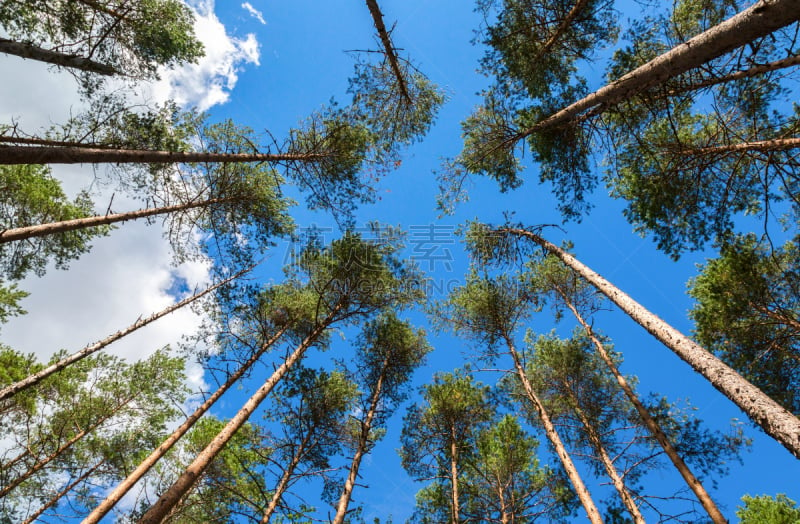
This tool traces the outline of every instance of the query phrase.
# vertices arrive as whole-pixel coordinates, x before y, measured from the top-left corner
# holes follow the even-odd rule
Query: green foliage
[[[460,370],[450,373],[437,373],[433,378],[433,382],[421,388],[423,403],[412,405],[403,419],[402,446],[399,451],[403,466],[408,473],[417,479],[442,477],[451,478],[451,463],[455,462],[459,470],[465,469],[464,462],[472,455],[478,431],[492,418],[493,410],[489,401],[489,387],[474,381],[471,375]]]
[[[27,313],[18,303],[30,294],[19,289],[15,283],[5,286],[0,280],[0,324],[7,322],[9,317],[23,315]]]
[[[269,247],[274,245],[274,237],[287,236],[294,231],[294,223],[287,211],[295,202],[282,195],[283,178],[266,163],[237,163],[202,164],[187,172],[168,191],[168,195],[183,201],[221,199],[221,202],[176,215],[170,219],[169,239],[180,259],[188,255],[193,244],[191,237],[196,228],[204,238],[204,252],[217,260],[224,260],[234,267],[247,267]],[[231,120],[206,126],[203,130],[204,150],[213,153],[253,153],[252,130],[235,125]]]
[[[354,76],[350,80],[348,92],[354,96],[351,109],[354,113],[356,121],[364,122],[373,135],[380,155],[385,155],[388,161],[399,162],[399,148],[421,140],[430,128],[445,98],[437,86],[407,63],[403,63],[403,81],[409,96],[410,101],[402,95],[398,79],[385,59],[381,64],[376,65],[360,61],[356,63]]]
[[[12,39],[33,43],[60,53],[88,58],[110,66],[127,77],[157,79],[157,67],[162,66],[171,67],[187,62],[194,62],[203,55],[203,47],[194,34],[194,15],[189,7],[177,0],[142,0],[130,6],[113,0],[44,1],[36,0],[18,4],[4,4],[0,9],[0,24]],[[96,85],[97,80],[83,75],[81,83],[90,92]]]
[[[281,435],[270,435],[267,441],[274,452],[270,460],[277,465],[276,472],[267,482],[267,487],[276,486],[287,475],[287,490],[300,481],[315,476],[321,476],[331,491],[335,482],[332,472],[331,457],[340,453],[348,439],[348,414],[354,406],[358,394],[357,386],[340,371],[329,372],[301,367],[290,372],[274,396],[275,406],[269,411],[268,418],[281,424]],[[301,502],[291,503],[287,501],[288,490],[281,493],[280,512],[294,514],[298,518],[303,514],[306,518],[313,509]]]
[[[0,166],[0,230],[92,216],[93,205],[87,192],[80,193],[74,201],[70,201],[63,192],[58,181],[52,177],[48,167],[39,165],[18,165],[14,166]],[[56,234],[27,240],[0,244],[0,272],[6,278],[14,280],[22,279],[30,272],[39,275],[43,275],[49,263],[54,263],[56,268],[66,269],[69,262],[89,250],[91,238],[107,234],[108,227],[97,227]]]
[[[574,507],[572,495],[563,478],[558,477],[550,468],[541,466],[535,452],[539,443],[524,431],[515,416],[506,415],[492,426],[482,431],[478,438],[475,456],[466,471],[463,489],[465,502],[464,517],[470,520],[494,522],[505,521],[524,523],[534,522],[542,518],[552,522],[572,514]]]
[[[327,246],[323,246],[313,237],[297,257],[290,270],[290,275],[299,277],[318,296],[317,318],[321,320],[326,315],[333,312],[338,319],[345,319],[355,315],[366,316],[387,307],[398,309],[420,301],[424,295],[418,270],[396,256],[403,245],[397,231],[393,227],[371,224],[371,232],[365,238],[359,233],[347,232],[339,239],[334,240]]]
[[[182,523],[209,522],[226,522],[240,514],[260,515],[266,502],[262,484],[263,480],[258,473],[259,468],[269,456],[270,450],[264,447],[258,428],[249,424],[244,424],[209,465],[198,482],[196,488],[181,501],[171,515],[170,522]],[[185,438],[180,450],[190,459],[202,451],[228,422],[208,415],[199,421]],[[181,460],[176,466],[185,466]]]
[[[36,386],[15,396],[0,409],[0,425],[11,430],[5,434],[7,440],[0,483],[4,487],[23,479],[3,500],[1,511],[15,512],[21,521],[26,511],[37,509],[28,503],[38,498],[43,502],[62,489],[64,479],[58,472],[77,472],[101,462],[104,466],[85,481],[90,485],[106,487],[119,481],[142,459],[144,453],[160,444],[167,425],[178,413],[176,407],[186,399],[184,359],[169,356],[166,350],[160,350],[147,359],[130,364],[116,357],[100,354],[84,359],[49,377]],[[3,381],[20,379],[43,367],[34,358],[4,349],[0,357],[8,366]],[[87,507],[96,503],[96,491],[78,489],[67,498],[73,508]],[[64,356],[62,352],[54,355],[53,362]]]
[[[314,161],[295,161],[288,163],[288,177],[304,191],[308,192],[307,203],[310,209],[323,209],[331,213],[345,224],[349,224],[354,210],[358,203],[374,202],[375,195],[373,184],[382,174],[383,166],[377,163],[371,176],[366,171],[366,165],[375,137],[369,128],[347,111],[333,106],[315,113],[304,122],[301,128],[292,130],[289,137],[286,152],[302,156],[315,155]]]
[[[441,176],[439,207],[447,212],[458,201],[466,199],[462,184],[468,174],[478,174],[496,179],[502,192],[514,189],[523,184],[519,174],[522,168],[518,153],[521,141],[527,137],[534,160],[541,164],[540,182],[551,182],[564,219],[578,219],[589,207],[585,197],[597,182],[590,172],[588,158],[591,152],[588,132],[578,123],[532,133],[524,130],[585,94],[585,81],[576,74],[576,61],[588,59],[594,50],[616,39],[616,20],[610,2],[589,0],[582,4],[566,0],[533,2],[514,0],[478,0],[478,9],[491,21],[478,35],[489,48],[481,62],[482,73],[494,78],[494,85],[484,92],[484,102],[462,123],[464,146],[461,155],[447,163]],[[578,10],[568,16],[575,6]]]
[[[789,174],[798,170],[798,161],[793,150],[773,150],[757,143],[797,135],[798,126],[797,115],[785,111],[786,88],[782,87],[780,70],[717,84],[715,78],[785,57],[793,45],[791,36],[778,32],[765,39],[754,41],[745,48],[705,64],[703,68],[685,73],[620,102],[605,111],[602,120],[608,147],[606,182],[613,196],[626,200],[625,216],[642,235],[652,234],[659,248],[676,259],[684,252],[703,248],[711,240],[721,241],[735,230],[736,219],[742,215],[760,215],[766,221],[779,202],[788,202],[796,215],[796,177]],[[737,12],[738,1],[678,1],[670,17],[634,25],[629,34],[630,46],[616,53],[608,74],[612,80]],[[724,148],[751,144],[739,149]]]
[[[797,320],[800,313],[800,255],[795,241],[789,241],[783,247],[774,249],[766,242],[758,241],[753,234],[734,238],[721,248],[720,258],[710,260],[702,267],[699,275],[690,282],[690,295],[698,301],[691,313],[698,341],[781,404],[796,414],[800,414],[800,397],[797,393],[800,382],[800,364],[797,359],[800,336],[800,325]]]
[[[482,69],[485,74],[492,76],[505,94],[512,96],[525,96],[530,99],[547,98],[566,88],[574,79],[576,71],[575,61],[586,59],[597,49],[614,41],[617,31],[615,14],[611,4],[600,0],[590,0],[584,3],[572,19],[567,21],[567,15],[578,3],[571,0],[547,0],[535,2],[516,0],[503,0],[501,6],[499,0],[478,0],[478,9],[487,14],[497,8],[497,18],[479,36],[489,48],[481,62]]]
[[[744,504],[737,509],[736,515],[740,520],[740,524],[795,524],[800,523],[800,511],[795,502],[787,497],[783,494],[777,494],[774,498],[766,495],[753,497],[748,495],[741,497]]]
[[[427,342],[424,330],[414,328],[406,321],[402,321],[392,312],[383,312],[375,319],[365,323],[356,342],[355,359],[358,367],[359,383],[363,389],[375,393],[379,378],[383,379],[379,393],[384,405],[383,411],[389,412],[389,406],[395,405],[406,398],[406,385],[416,368],[420,366],[432,348]]]
[[[474,341],[475,345],[483,350],[486,359],[493,360],[512,338],[513,334],[520,325],[531,314],[531,304],[535,305],[535,297],[512,276],[503,274],[494,278],[480,277],[473,271],[467,276],[466,283],[452,291],[447,301],[437,305],[435,320],[440,328],[448,324],[458,334]]]

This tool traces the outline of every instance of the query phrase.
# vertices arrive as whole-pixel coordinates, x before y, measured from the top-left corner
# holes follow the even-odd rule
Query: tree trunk
[[[42,506],[34,513],[25,520],[22,524],[30,524],[37,520],[43,513],[58,503],[60,499],[75,488],[79,484],[84,481],[100,467],[106,462],[102,460],[84,473],[58,493]]]
[[[384,47],[384,53],[397,80],[401,94],[408,104],[413,104],[407,88],[406,81],[400,68],[398,58],[388,32],[383,21],[382,14],[376,0],[366,0],[367,5],[380,39]]]
[[[764,64],[759,64],[744,70],[737,71],[724,75],[705,79],[696,83],[672,89],[667,92],[665,96],[672,96],[683,93],[694,91],[708,87],[755,76],[785,68],[800,65],[800,55],[794,55],[783,59]]]
[[[207,399],[155,450],[136,467],[82,522],[82,524],[97,524],[148,471],[171,449],[215,403],[220,397],[244,375],[258,360],[285,332],[287,328],[283,327],[271,339],[266,342],[222,385]]]
[[[460,518],[459,511],[460,507],[459,500],[458,470],[457,471],[458,454],[457,441],[455,431],[455,426],[451,426],[451,462],[450,466],[451,472],[451,495],[452,513],[451,511],[452,524],[459,524]]]
[[[287,467],[284,471],[275,490],[275,491],[259,524],[267,524],[270,520],[288,486],[289,482],[307,447],[312,435],[308,433],[301,442]]]
[[[565,294],[558,291],[567,306],[572,312],[592,341],[597,351],[636,410],[645,425],[665,452],[688,486],[694,493],[714,524],[727,524],[727,520],[723,515],[702,484],[694,475],[673,446],[658,424],[650,414],[614,363],[600,340],[595,335],[592,329]]]
[[[239,277],[253,268],[250,267],[206,289],[143,319],[138,320],[126,328],[108,337],[64,358],[46,368],[0,390],[0,401],[13,396],[17,393],[40,382],[49,376],[82,359],[133,332],[174,311],[197,300],[209,293]]]
[[[204,162],[215,163],[302,161],[313,161],[332,156],[328,153],[272,154],[256,153],[220,153],[198,152],[180,152],[149,150],[115,149],[74,146],[60,146],[56,147],[42,146],[9,145],[0,147],[0,165],[33,164],[68,164],[87,163],[91,164],[106,163],[143,163],[156,164],[179,163],[200,163]]]
[[[521,132],[517,139],[521,139],[539,131],[565,124],[587,109],[601,104],[610,105],[635,95],[646,89],[701,65],[722,55],[794,22],[800,18],[800,4],[795,0],[760,0],[756,4],[670,50],[603,87],[591,94],[544,119],[528,129]]]
[[[780,405],[712,354],[649,311],[601,276],[558,247],[535,234],[525,230],[510,228],[503,228],[498,231],[528,238],[556,256],[565,264],[605,295],[641,326],[674,352],[740,408],[769,435],[779,442],[796,457],[800,458],[800,419]]]
[[[321,324],[313,330],[271,376],[248,400],[237,413],[186,469],[174,483],[144,515],[139,521],[140,524],[156,524],[161,522],[166,518],[170,511],[190,490],[205,470],[227,443],[294,364],[302,357],[305,351],[318,337],[326,328],[335,311]]]
[[[382,369],[372,393],[370,404],[365,420],[361,424],[361,431],[355,453],[352,460],[350,469],[337,508],[337,512],[331,524],[343,524],[344,520],[356,481],[362,458],[365,453],[373,420],[377,410],[384,381],[389,362],[387,358],[382,365]]]
[[[75,147],[84,148],[107,149],[115,150],[121,147],[117,145],[108,145],[92,143],[86,143],[71,141],[64,141],[54,140],[32,137],[24,137],[9,135],[0,135],[0,143],[23,144],[36,145],[54,147]]]
[[[633,520],[635,524],[646,524],[644,519],[637,505],[618,472],[606,450],[595,428],[588,419],[583,411],[578,404],[577,400],[571,390],[568,395],[572,403],[572,407],[577,415],[587,435],[590,442],[602,464]]]
[[[16,228],[0,230],[0,244],[15,241],[61,233],[126,221],[139,219],[162,214],[167,214],[202,207],[208,207],[216,204],[233,202],[235,198],[217,198],[200,201],[190,202],[176,205],[144,209],[122,213],[100,215]]]
[[[657,100],[729,82],[755,76],[784,68],[800,65],[800,55],[796,55],[765,64],[756,65],[750,68],[723,75],[716,77],[708,78],[692,84],[677,87],[670,89],[665,92],[655,93],[649,97],[649,100]],[[608,104],[601,104],[586,112],[575,120],[584,121],[605,112],[615,104],[612,103]]]
[[[782,151],[800,147],[800,138],[796,137],[790,138],[774,139],[733,144],[678,150],[677,153],[684,155],[705,155],[718,153],[739,152],[754,151],[759,152]]]
[[[24,59],[30,59],[72,69],[76,69],[92,73],[110,76],[117,75],[122,75],[124,74],[111,66],[90,59],[75,55],[69,55],[50,50],[31,44],[0,38],[0,52],[3,53],[20,57]]]
[[[544,406],[534,391],[528,379],[516,349],[510,338],[505,339],[513,359],[516,371],[528,398],[533,405],[541,421],[547,437],[553,446],[578,497],[587,514],[589,521],[593,524],[602,524],[600,513],[592,499],[590,494],[582,480]]]
[[[585,7],[588,4],[589,0],[578,0],[576,3],[561,22],[555,31],[539,50],[536,55],[531,61],[535,62],[539,60],[549,52],[552,47],[578,15]]]

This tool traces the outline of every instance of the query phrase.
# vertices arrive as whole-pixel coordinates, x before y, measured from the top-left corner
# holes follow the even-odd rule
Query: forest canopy
[[[800,6],[795,0],[679,0],[669,4],[602,0],[478,0],[474,2],[302,1],[282,5],[185,0],[13,0],[0,6],[0,351],[0,522],[322,522],[343,523],[725,522],[795,524],[800,455],[800,314],[798,82]]]

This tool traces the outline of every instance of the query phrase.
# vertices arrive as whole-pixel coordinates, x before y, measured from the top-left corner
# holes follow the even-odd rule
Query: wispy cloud
[[[266,25],[266,22],[261,12],[253,7],[249,2],[245,2],[240,6],[250,13],[250,15],[258,20],[262,24]]]

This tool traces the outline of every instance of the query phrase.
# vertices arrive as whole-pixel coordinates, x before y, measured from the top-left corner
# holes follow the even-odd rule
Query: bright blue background
[[[402,1],[381,1],[387,25],[397,22],[393,41],[429,78],[445,90],[449,98],[427,138],[407,151],[401,167],[382,181],[378,189],[381,201],[358,210],[359,225],[374,220],[407,228],[433,225],[445,234],[469,219],[501,223],[504,210],[516,211],[515,219],[528,224],[560,224],[549,188],[538,185],[535,166],[525,171],[526,185],[512,193],[502,194],[490,180],[476,179],[470,189],[470,202],[459,207],[455,216],[439,219],[435,204],[437,183],[433,175],[442,158],[455,156],[461,149],[460,122],[481,100],[476,94],[489,81],[475,72],[482,49],[470,44],[480,20],[471,2],[408,0]],[[255,32],[261,45],[261,65],[243,70],[229,102],[211,110],[213,119],[230,118],[257,131],[268,130],[280,140],[289,128],[333,97],[346,104],[347,77],[352,73],[353,58],[343,51],[379,48],[366,4],[337,0],[280,2],[254,0],[251,4],[263,13],[267,25],[261,25],[234,2],[217,2],[217,15],[234,35]],[[691,333],[692,325],[686,314],[693,304],[686,293],[686,282],[711,252],[687,254],[676,263],[655,249],[652,240],[636,235],[621,215],[622,203],[610,199],[602,186],[593,194],[594,211],[579,224],[570,223],[546,233],[550,241],[572,240],[577,257],[682,332]],[[639,377],[639,392],[658,392],[674,399],[689,399],[710,427],[724,431],[732,418],[747,419],[739,410],[674,355],[619,311],[608,311],[597,314],[594,325],[608,335],[625,358],[623,371]],[[743,465],[732,464],[729,476],[720,479],[712,495],[732,521],[742,495],[787,493],[789,497],[800,501],[800,463],[778,444],[746,422],[746,434],[754,439],[752,451],[743,455]],[[356,488],[353,501],[364,505],[364,519],[393,517],[395,523],[404,522],[413,510],[414,496],[419,487],[402,470],[396,451],[404,407],[390,421],[387,435],[361,467],[361,482],[370,489]],[[450,336],[430,334],[435,351],[415,376],[414,389],[427,382],[436,371],[449,371],[471,359],[474,353],[461,341]],[[454,242],[440,245],[453,254],[452,271],[439,264],[430,275],[438,282],[461,282],[468,262],[459,240],[450,236]],[[241,390],[226,396],[217,416],[230,416],[269,371],[264,367]],[[645,478],[645,491],[669,492],[680,487],[680,478],[668,467]],[[345,354],[353,335],[349,332],[330,354],[309,353],[307,366],[330,366],[332,356]],[[300,206],[293,211],[299,226],[335,226],[329,217],[307,212]],[[265,279],[278,279],[287,244],[279,244],[262,275]],[[583,69],[593,87],[601,86],[604,64],[602,60]],[[586,476],[596,501],[612,495],[608,487]],[[544,312],[531,324],[539,333],[551,329],[549,312]],[[637,4],[629,4],[619,20],[639,17]],[[415,313],[409,316],[417,325],[428,326],[423,314]],[[480,378],[488,383],[497,379],[498,373],[483,373]],[[564,319],[561,330],[570,330],[572,319]],[[303,492],[313,500],[318,486]],[[580,511],[574,522],[585,521]]]

